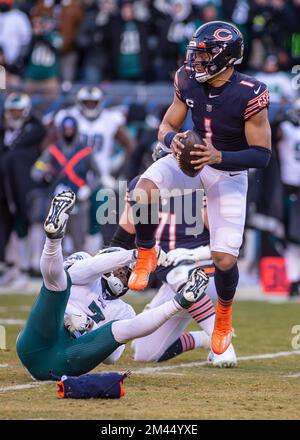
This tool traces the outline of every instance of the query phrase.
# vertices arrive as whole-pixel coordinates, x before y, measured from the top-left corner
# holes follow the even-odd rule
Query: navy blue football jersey
[[[197,247],[209,245],[210,238],[208,229],[202,226],[198,233],[194,234],[190,234],[191,229],[198,230],[196,220],[192,223],[192,219],[201,218],[201,213],[196,212],[199,207],[199,201],[202,196],[202,191],[198,190],[182,196],[170,198],[167,205],[162,199],[159,214],[160,218],[159,224],[156,230],[156,243],[161,246],[165,252],[178,248],[184,248],[193,249]],[[160,281],[166,281],[166,277],[169,271],[173,269],[173,265],[166,268],[161,266],[157,268],[156,275]],[[137,176],[128,183],[128,200],[130,200],[130,192],[135,188],[140,176]],[[187,212],[186,207],[191,210],[189,218],[184,215],[180,215],[182,211]]]
[[[156,240],[158,245],[160,245],[165,252],[178,248],[187,248],[191,249],[209,244],[209,232],[203,225],[202,220],[198,225],[197,221],[201,216],[201,212],[196,212],[200,205],[202,206],[200,199],[202,196],[202,191],[198,190],[182,196],[172,197],[170,199],[162,201],[159,211],[159,224],[156,230]],[[139,179],[139,176],[131,180],[128,185],[128,192],[132,191],[135,187]],[[130,193],[129,198],[130,201]]]
[[[220,88],[212,87],[207,83],[200,84],[195,78],[191,78],[183,65],[176,73],[174,83],[176,96],[190,108],[195,131],[205,140],[205,138],[213,144],[215,148],[221,151],[235,151],[247,149],[249,148],[245,135],[244,125],[247,120],[268,106],[269,102],[269,93],[266,85],[254,78],[235,71],[228,82]],[[217,169],[232,171],[237,171],[242,168],[226,167],[219,165],[211,165]]]

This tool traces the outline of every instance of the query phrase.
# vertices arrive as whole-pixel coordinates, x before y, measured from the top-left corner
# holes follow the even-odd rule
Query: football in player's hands
[[[178,163],[181,170],[188,176],[193,177],[197,175],[201,170],[195,170],[193,165],[191,164],[191,160],[195,160],[195,157],[191,156],[190,153],[192,151],[199,151],[195,147],[196,144],[200,144],[203,145],[204,143],[201,137],[195,131],[189,130],[185,133],[186,136],[181,138],[180,141],[185,147],[185,148],[181,150],[181,155],[177,157]]]

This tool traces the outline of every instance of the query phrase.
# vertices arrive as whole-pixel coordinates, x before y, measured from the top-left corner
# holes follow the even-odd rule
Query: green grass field
[[[186,353],[166,363],[154,364],[132,363],[129,345],[117,366],[100,366],[96,371],[124,371],[132,368],[133,374],[125,383],[126,396],[119,401],[94,400],[82,401],[60,399],[56,393],[56,383],[35,383],[20,364],[15,351],[15,339],[23,325],[7,324],[8,319],[25,320],[34,296],[14,295],[2,295],[0,299],[0,324],[5,325],[7,336],[7,350],[0,350],[0,419],[189,419],[298,419],[300,412],[300,338],[298,338],[298,350],[293,352],[292,341],[292,328],[296,325],[300,325],[300,303],[271,304],[266,302],[236,302],[234,306],[234,326],[237,336],[234,343],[238,357],[254,356],[252,359],[241,359],[238,368],[222,370],[201,364],[207,358],[207,350],[201,349]],[[275,354],[283,351],[289,355],[261,359],[255,357],[262,354]],[[138,312],[142,310],[144,304],[139,301],[132,303]],[[198,328],[194,323],[191,328]]]

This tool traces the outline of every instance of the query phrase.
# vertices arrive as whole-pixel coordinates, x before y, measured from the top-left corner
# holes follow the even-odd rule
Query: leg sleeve
[[[61,243],[61,239],[53,240],[46,238],[46,239],[42,254],[40,264],[41,271],[46,289],[53,291],[62,291],[66,289],[67,283],[67,278],[66,273],[63,268],[63,259]]]

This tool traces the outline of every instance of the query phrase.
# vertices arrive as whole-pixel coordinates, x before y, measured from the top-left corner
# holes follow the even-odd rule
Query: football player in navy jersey
[[[185,65],[178,70],[175,77],[175,96],[160,125],[158,138],[173,154],[161,159],[149,167],[139,180],[136,189],[139,194],[136,199],[141,205],[148,204],[149,219],[148,223],[136,223],[137,243],[139,250],[139,257],[129,280],[129,288],[140,291],[146,287],[150,273],[155,270],[156,265],[155,240],[154,235],[157,225],[151,218],[159,201],[159,193],[161,189],[186,188],[196,189],[203,185],[208,201],[208,216],[210,228],[210,246],[215,267],[215,281],[218,297],[215,324],[211,342],[211,349],[217,355],[224,353],[231,343],[232,333],[232,304],[239,278],[237,263],[237,259],[242,242],[245,220],[248,168],[262,168],[268,165],[271,154],[271,132],[267,112],[269,97],[266,85],[253,78],[235,71],[234,66],[242,61],[243,53],[243,36],[233,24],[217,21],[204,24],[196,30],[188,46]],[[184,146],[180,140],[185,134],[179,132],[190,108],[195,130],[204,140],[204,145],[198,145],[196,151],[190,153],[191,157],[190,165],[200,172],[194,178],[184,174],[179,167],[177,161]]]
[[[209,246],[209,235],[206,210],[202,205],[203,191],[198,190],[181,195],[171,195],[168,201],[163,195],[159,208],[159,224],[155,232],[156,244],[167,254],[166,267],[159,266],[156,270],[156,277],[161,281],[162,285],[150,303],[146,305],[145,310],[153,309],[173,298],[188,281],[192,272],[197,268],[204,270],[209,276],[213,276],[214,271]],[[214,282],[210,282],[207,289],[190,309],[174,317],[147,336],[133,340],[134,360],[141,362],[158,362],[168,360],[184,352],[198,348],[209,348],[215,320],[215,310],[210,296],[215,296]],[[128,185],[125,207],[110,245],[132,250],[135,246],[135,229],[133,212],[135,204],[131,199],[135,187],[139,179],[138,175]],[[224,368],[237,366],[237,360],[232,343],[222,355],[215,356],[210,352],[207,360],[214,366]],[[201,327],[204,331],[184,331],[192,319]],[[193,281],[192,290],[198,291],[199,287],[199,282],[196,271]],[[201,224],[198,224],[197,214],[202,210]],[[187,234],[189,228],[193,228],[194,234]],[[185,216],[187,209],[191,215]]]

